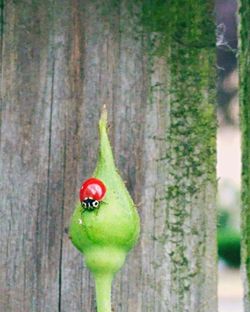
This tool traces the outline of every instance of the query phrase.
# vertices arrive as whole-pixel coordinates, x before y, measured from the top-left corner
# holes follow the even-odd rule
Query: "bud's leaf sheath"
[[[112,151],[107,133],[107,112],[104,107],[99,123],[100,144],[98,161],[93,177],[100,179],[105,185],[107,190],[106,194],[96,211],[83,211],[80,203],[76,208],[72,217],[70,227],[70,236],[75,247],[84,254],[85,261],[87,266],[93,274],[96,282],[96,288],[98,312],[111,312],[110,301],[110,297],[111,285],[114,274],[122,267],[127,253],[135,244],[138,238],[140,228],[139,217],[135,206],[115,166]]]

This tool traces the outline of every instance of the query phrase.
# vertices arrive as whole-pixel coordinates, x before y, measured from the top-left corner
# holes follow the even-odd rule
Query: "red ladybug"
[[[92,210],[96,208],[98,208],[100,202],[104,197],[106,193],[106,187],[102,181],[96,178],[89,178],[88,180],[84,181],[80,190],[80,201],[83,208],[83,209]]]

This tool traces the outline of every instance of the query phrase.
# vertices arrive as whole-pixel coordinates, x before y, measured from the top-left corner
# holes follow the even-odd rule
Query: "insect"
[[[104,197],[106,193],[106,187],[102,181],[96,178],[92,177],[85,181],[84,181],[80,190],[80,201],[83,209],[91,211],[99,207],[100,202]]]

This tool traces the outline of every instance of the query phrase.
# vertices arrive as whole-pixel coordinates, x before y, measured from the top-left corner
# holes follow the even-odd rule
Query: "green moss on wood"
[[[246,271],[246,286],[245,293],[246,305],[250,306],[250,0],[242,0],[240,10],[240,52],[239,56],[240,78],[240,98],[241,120],[242,142],[242,251],[242,263]]]
[[[215,25],[213,13],[213,5],[208,1],[167,1],[159,0],[153,1],[147,0],[141,1],[136,1],[142,8],[141,21],[145,32],[151,35],[151,40],[148,47],[151,51],[151,57],[165,57],[169,68],[170,82],[166,94],[170,103],[170,116],[171,120],[167,135],[167,139],[171,147],[166,152],[166,157],[170,163],[171,173],[174,179],[167,191],[167,199],[179,198],[188,194],[194,194],[207,179],[215,183],[216,177],[215,165],[216,161],[215,148],[216,144],[215,89],[216,82],[215,67]],[[191,185],[187,184],[184,177],[192,181]],[[150,88],[153,93],[154,88]]]
[[[174,282],[170,291],[178,299],[172,308],[176,311],[183,311],[186,295],[192,284],[192,280],[197,274],[201,277],[205,269],[202,263],[203,252],[206,248],[204,244],[204,236],[197,232],[197,228],[192,226],[189,231],[185,226],[186,222],[190,223],[190,209],[195,209],[194,214],[198,213],[196,204],[196,200],[208,185],[213,185],[215,191],[216,179],[216,102],[215,98],[216,88],[215,26],[212,4],[208,1],[136,1],[142,4],[143,11],[142,18],[143,28],[150,39],[148,47],[151,58],[160,57],[166,59],[169,83],[165,90],[166,100],[170,108],[170,124],[167,129],[166,138],[168,148],[164,157],[168,167],[168,175],[166,183],[166,193],[165,197],[168,208],[168,214],[167,226],[171,234],[167,239],[171,241],[172,247],[168,252],[171,260],[171,278]],[[201,235],[199,254],[196,254],[195,267],[190,265],[192,261],[188,256],[188,247],[184,242],[187,235],[193,238]],[[154,87],[150,91],[154,93]],[[151,93],[150,98],[154,98]]]
[[[165,96],[169,96],[171,109],[171,124],[166,135],[171,147],[165,155],[172,164],[172,173],[174,177],[177,171],[181,172],[182,176],[191,177],[196,180],[193,184],[185,187],[180,178],[176,177],[174,183],[168,190],[168,199],[187,193],[194,193],[200,186],[196,178],[202,177],[201,184],[206,180],[215,181],[215,165],[216,161],[215,144],[216,125],[215,108],[215,77],[215,25],[213,13],[213,5],[210,1],[194,0],[173,1],[155,0],[137,0],[136,3],[142,7],[141,21],[145,32],[151,34],[150,48],[152,57],[165,57],[170,70],[169,70],[171,82]]]

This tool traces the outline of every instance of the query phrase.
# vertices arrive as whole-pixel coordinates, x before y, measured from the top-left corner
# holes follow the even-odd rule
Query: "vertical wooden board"
[[[209,184],[205,169],[201,178],[202,182],[195,196],[192,195],[191,184],[200,183],[195,175],[186,176],[185,166],[180,167],[175,161],[175,157],[191,166],[198,165],[193,153],[188,160],[186,155],[176,151],[186,138],[181,134],[182,130],[189,131],[187,127],[174,134],[172,142],[170,138],[170,127],[175,125],[175,114],[181,117],[181,104],[183,99],[179,99],[178,107],[172,97],[173,105],[171,112],[170,93],[171,70],[165,59],[150,59],[144,38],[141,34],[138,21],[138,15],[134,14],[133,7],[128,8],[126,2],[121,2],[106,15],[104,5],[86,2],[84,8],[84,52],[83,110],[89,118],[82,117],[79,136],[83,135],[83,140],[80,157],[83,162],[83,168],[77,174],[86,177],[91,173],[95,164],[97,148],[97,135],[96,126],[99,114],[97,110],[105,101],[112,113],[110,133],[118,167],[134,199],[138,203],[142,221],[142,230],[140,243],[129,257],[123,269],[118,273],[113,286],[113,306],[116,311],[152,311],[191,310],[211,311],[216,308],[215,273],[215,238],[208,235],[210,231],[215,232],[215,221],[214,204],[205,199],[212,198],[215,191],[214,185]],[[74,282],[82,279],[76,276],[80,270],[79,262],[81,258],[66,255],[72,249],[67,243],[63,248],[63,301],[62,310],[67,310],[76,303],[80,305],[79,299],[74,299],[75,291]],[[92,279],[84,268],[82,284],[82,308],[94,312],[93,289]],[[188,191],[179,198],[168,198],[166,194],[175,182]],[[179,122],[193,122],[192,111]],[[207,111],[207,101],[200,109],[201,115]],[[206,294],[209,290],[211,300],[207,303]],[[199,133],[194,133],[194,141],[198,140]],[[188,106],[188,98],[184,93],[185,102]],[[70,214],[66,212],[65,217],[66,223]],[[206,145],[202,145],[196,147],[203,149]],[[73,268],[68,268],[69,262]],[[86,176],[82,172],[87,172]]]
[[[67,30],[69,26],[69,12],[68,1],[54,1],[52,9],[53,26],[52,29],[52,38],[50,45],[52,52],[52,70],[51,108],[49,129],[50,133],[49,142],[49,159],[48,174],[47,205],[41,218],[40,222],[43,224],[46,219],[45,227],[41,227],[40,234],[43,239],[42,262],[44,278],[40,287],[41,299],[43,304],[42,311],[52,311],[51,303],[53,303],[55,311],[60,311],[61,299],[61,259],[63,223],[63,217],[65,189],[64,185],[65,175],[66,141],[66,134],[67,128],[66,124],[67,118],[67,107],[71,103],[69,95],[67,80],[67,65],[65,61],[65,50],[67,47]],[[64,27],[62,27],[62,19],[64,22]]]
[[[143,35],[140,33],[138,15],[136,15],[137,5],[128,6],[126,1],[121,1],[119,8],[119,43],[118,48],[119,56],[117,65],[115,69],[115,78],[114,101],[112,106],[113,142],[115,153],[116,163],[133,199],[138,206],[140,215],[144,209],[142,201],[141,194],[144,185],[143,177],[144,145],[145,114],[147,105],[147,75],[146,71],[147,61],[143,45]],[[142,270],[141,261],[141,248],[139,243],[134,250],[128,255],[127,260],[122,270],[118,273],[114,282],[113,291],[113,305],[115,311],[139,311],[141,307],[141,274]],[[141,225],[144,226],[144,219],[141,219]]]
[[[51,190],[58,190],[57,185],[58,181],[54,174],[52,153],[58,153],[57,148],[53,149],[52,144],[53,90],[54,74],[53,16],[54,10],[53,1],[9,1],[4,3],[4,17],[2,79],[2,114],[0,167],[1,171],[1,244],[2,248],[1,259],[1,285],[2,299],[0,303],[0,311],[57,311],[59,296],[58,284],[60,251],[60,236],[61,232],[60,219],[54,218],[54,211],[61,211],[60,203],[53,194],[53,208],[50,197]]]
[[[131,52],[126,55],[128,45],[131,41],[127,41],[126,47],[121,43],[119,7],[112,7],[107,17],[106,11],[109,4],[99,4],[86,1],[82,7],[78,5],[77,16],[73,15],[73,21],[76,17],[76,33],[78,28],[84,30],[84,52],[83,67],[84,71],[83,90],[83,99],[84,105],[79,109],[80,119],[78,137],[80,152],[77,176],[78,186],[75,190],[77,195],[81,179],[87,178],[93,171],[97,157],[98,140],[97,131],[97,126],[100,108],[103,103],[107,104],[111,124],[110,135],[113,145],[118,166],[130,190],[134,190],[137,195],[135,200],[139,200],[139,196],[141,184],[136,176],[140,176],[140,157],[142,149],[140,138],[143,134],[143,111],[141,107],[146,96],[143,92],[144,84],[141,50],[137,51],[141,41],[133,39],[134,48],[130,46]],[[83,280],[81,280],[79,263],[82,261],[65,238],[63,247],[62,292],[62,311],[66,311],[80,304],[79,299],[82,303],[82,310],[95,311],[95,305],[92,279],[86,269],[83,270]],[[137,306],[135,298],[138,296],[138,292],[134,292],[138,275],[135,271],[140,272],[140,267],[131,259],[117,278],[113,288],[114,296],[113,303],[116,310],[125,310],[129,306],[125,302],[129,301],[129,305],[133,309]],[[64,218],[67,224],[74,207],[71,201],[71,207],[66,207]],[[72,38],[72,47],[80,39]],[[129,20],[130,15],[123,18],[123,23]],[[77,288],[78,282],[82,281],[81,289]],[[134,35],[131,26],[130,31],[130,38]],[[128,271],[132,272],[128,280]],[[127,40],[127,33],[123,40]],[[129,85],[125,83],[124,79],[128,81]],[[131,285],[128,284],[131,277]],[[132,52],[136,52],[135,57]]]
[[[143,144],[144,148],[143,152],[144,156],[142,165],[144,173],[142,196],[142,213],[143,219],[141,241],[141,279],[140,304],[136,311],[167,311],[167,299],[168,292],[167,288],[169,284],[170,274],[167,263],[168,262],[165,246],[168,235],[167,228],[167,214],[165,194],[166,181],[168,177],[165,154],[168,153],[168,143],[166,137],[166,132],[169,125],[169,99],[166,95],[168,76],[167,66],[165,60],[151,57],[149,60],[150,65],[148,71],[151,73],[149,82],[152,92],[146,108],[145,129]]]
[[[68,1],[69,20],[69,26],[66,32],[67,40],[67,44],[64,49],[64,61],[67,65],[67,71],[64,78],[67,83],[66,87],[70,101],[65,101],[65,111],[66,117],[65,124],[66,128],[65,145],[65,164],[64,187],[64,212],[63,217],[64,223],[64,227],[62,235],[61,266],[61,280],[60,284],[61,292],[61,296],[60,311],[90,311],[95,305],[93,284],[88,271],[83,265],[83,257],[73,246],[68,237],[67,231],[72,213],[78,200],[78,194],[82,181],[91,175],[95,165],[97,145],[97,128],[93,125],[97,125],[99,113],[96,101],[87,102],[87,98],[85,94],[85,85],[88,80],[91,88],[90,78],[88,75],[88,67],[89,57],[86,62],[86,28],[89,24],[88,19],[90,16],[85,2],[77,1]],[[65,22],[62,18],[61,22],[62,28]]]
[[[1,171],[0,190],[2,195],[1,242],[1,283],[3,298],[0,302],[0,309],[4,311],[95,311],[93,280],[82,261],[82,257],[73,247],[67,236],[67,229],[82,180],[90,176],[93,171],[97,157],[98,139],[97,126],[100,108],[103,103],[107,103],[111,125],[110,135],[118,167],[139,209],[142,222],[142,230],[139,244],[129,256],[123,269],[117,275],[113,288],[113,304],[115,311],[170,311],[173,307],[176,312],[185,310],[213,311],[215,307],[214,300],[209,307],[203,297],[209,289],[211,298],[215,292],[214,269],[210,264],[214,261],[214,237],[209,244],[209,231],[215,231],[214,207],[209,203],[214,193],[214,186],[207,183],[206,177],[195,198],[191,198],[188,192],[178,200],[167,198],[166,193],[173,183],[178,184],[183,174],[183,182],[178,185],[187,188],[189,184],[196,182],[195,177],[185,177],[185,170],[174,162],[175,156],[186,161],[185,155],[172,152],[182,143],[183,137],[174,132],[174,143],[169,135],[170,128],[176,121],[171,114],[178,112],[170,103],[169,90],[170,66],[162,59],[150,59],[146,44],[149,38],[143,36],[138,21],[138,6],[127,6],[127,1],[117,2],[68,0],[39,2],[26,0],[25,3],[7,2],[4,12],[6,26],[3,38],[2,113],[0,167]],[[182,263],[181,255],[190,261]],[[182,209],[186,211],[187,216],[183,218]],[[165,156],[172,153],[172,160]],[[210,285],[208,280],[211,275],[213,279]],[[200,108],[206,113],[206,105]],[[179,178],[175,180],[174,171]],[[185,251],[180,252],[179,245]],[[196,256],[192,262],[193,252]]]
[[[40,8],[28,1],[22,4],[9,1],[4,3],[4,25],[2,59],[2,76],[1,93],[2,97],[1,152],[0,164],[1,174],[1,255],[1,287],[2,299],[0,303],[2,311],[34,311],[38,309],[39,301],[38,289],[42,271],[39,252],[41,237],[37,231],[38,213],[46,204],[48,157],[49,122],[51,98],[51,77],[46,78],[51,65],[48,59],[49,22],[43,13],[47,12],[47,1]],[[30,18],[38,10],[37,20]]]
[[[70,67],[76,68],[77,64],[74,60],[74,55],[77,51],[81,51],[83,68],[83,81],[79,81],[78,91],[81,93],[81,99],[82,103],[75,113],[79,115],[79,122],[77,130],[77,136],[74,143],[78,146],[78,158],[76,164],[77,170],[75,187],[74,191],[75,197],[66,208],[64,216],[65,224],[68,224],[76,202],[78,201],[78,193],[81,182],[92,174],[97,160],[98,142],[98,136],[97,127],[101,107],[105,102],[110,112],[114,96],[113,92],[115,80],[114,76],[117,66],[118,48],[117,50],[118,38],[115,37],[117,31],[112,29],[110,22],[113,18],[109,17],[105,18],[105,5],[99,5],[90,1],[85,1],[85,3],[74,2],[72,14],[74,32],[76,35],[71,38],[71,55],[73,55]],[[65,238],[63,247],[62,268],[62,311],[68,311],[76,306],[85,311],[95,311],[95,306],[93,280],[85,266],[82,267],[83,258],[74,249],[68,239]],[[72,175],[71,169],[66,163],[66,182],[68,178],[68,175]],[[73,79],[78,79],[80,73],[74,72],[78,75]],[[114,23],[116,23],[117,16],[112,15],[115,19]],[[71,157],[71,151],[66,153]],[[82,46],[84,50],[80,50]]]
[[[112,75],[105,75],[106,67],[108,63],[112,63],[112,56],[107,55],[107,43],[111,44],[110,34],[112,37],[112,32],[108,33],[103,20],[102,7],[91,1],[71,1],[71,28],[69,28],[69,43],[68,50],[65,50],[65,57],[69,60],[68,67],[69,83],[72,100],[72,105],[68,108],[67,117],[66,156],[65,179],[65,196],[64,227],[68,227],[69,221],[78,200],[78,193],[82,181],[90,176],[94,170],[97,158],[98,144],[98,133],[97,128],[100,111],[101,106],[105,103],[109,106],[110,97],[108,94],[113,82]],[[61,311],[78,310],[91,311],[95,311],[95,294],[93,280],[83,262],[83,257],[74,248],[66,235],[64,233],[62,253],[61,307]]]

